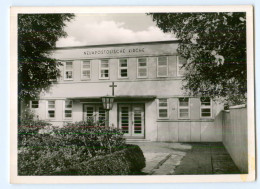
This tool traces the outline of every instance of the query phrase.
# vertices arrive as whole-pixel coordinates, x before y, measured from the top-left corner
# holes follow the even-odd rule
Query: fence
[[[232,107],[231,106],[229,111],[223,111],[222,114],[223,119],[222,120],[222,133],[223,131],[222,140],[224,145],[231,156],[234,162],[238,167],[242,173],[247,173],[248,171],[248,140],[247,133],[248,135],[247,116],[247,109],[244,104],[239,106]]]

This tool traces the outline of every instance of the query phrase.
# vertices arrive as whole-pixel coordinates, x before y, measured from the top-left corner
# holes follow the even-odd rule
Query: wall
[[[245,107],[238,107],[234,108],[230,108],[230,112],[224,111],[222,112],[223,116],[223,143],[227,150],[231,156],[234,162],[238,167],[242,173],[247,173],[248,171],[248,145],[247,140],[248,142],[247,133],[248,135],[247,118],[247,108]]]
[[[219,114],[219,110],[222,106],[212,101],[212,118],[200,118],[200,98],[190,98],[190,119],[178,119],[178,98],[169,98],[169,119],[163,120],[157,120],[157,141],[180,142],[222,142],[222,124],[215,124],[214,119],[220,119],[215,117]]]

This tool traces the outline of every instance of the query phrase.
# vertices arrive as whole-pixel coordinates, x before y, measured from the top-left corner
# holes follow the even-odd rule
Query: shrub
[[[63,170],[59,171],[53,173],[53,175],[131,175],[142,174],[141,170],[145,167],[145,159],[143,154],[142,151],[139,146],[135,145],[126,145],[122,150],[114,152],[114,153],[102,156],[97,156],[93,158],[88,161],[83,161],[82,163],[76,164]]]
[[[88,160],[88,154],[85,154],[85,148],[83,147],[72,146],[66,147],[60,147],[42,146],[44,147],[25,148],[21,148],[18,157],[18,175],[52,175],[53,173],[65,168],[70,167],[84,161]]]
[[[51,124],[45,121],[41,120],[28,119],[24,118],[26,119],[21,119],[19,124],[18,127],[18,144],[19,146],[23,145],[22,146],[26,145],[27,141],[30,140],[34,140],[31,138],[34,138],[39,131],[39,130],[49,128],[51,127]]]
[[[98,126],[89,126],[87,122],[81,121],[83,122],[77,122],[73,124],[69,124],[65,126],[54,131],[55,132],[55,136],[57,137],[67,145],[85,146],[88,150],[88,152],[90,156],[94,156],[106,154],[111,153],[116,151],[123,146],[125,146],[125,140],[123,137],[123,133],[121,130],[114,128],[109,127],[109,128],[102,127]]]
[[[105,155],[113,153],[126,148],[125,139],[123,138],[123,134],[121,130],[113,128],[106,128],[98,126],[89,126],[89,122],[79,122],[72,124],[68,124],[62,128],[55,128],[46,123],[47,127],[35,127],[31,124],[32,127],[27,127],[19,126],[19,134],[18,167],[18,175],[47,175],[60,174],[61,170],[75,174],[81,174],[84,170],[84,173],[89,172],[86,166],[86,162],[92,158],[101,157]],[[110,174],[114,174],[117,172],[121,174],[127,172],[127,173],[132,172],[143,165],[142,162],[139,166],[137,159],[141,156],[131,152],[125,151],[105,160],[103,158],[104,164],[97,168],[101,168],[94,171],[100,174],[108,171],[109,167],[114,166],[121,170],[112,170]],[[137,153],[142,153],[139,148],[135,148]],[[128,162],[130,161],[135,162],[134,164]],[[119,161],[116,158],[121,157]],[[102,172],[102,167],[104,167],[104,171]],[[70,170],[77,170],[75,171],[67,171]],[[93,163],[96,164],[95,159]],[[91,170],[94,168],[88,168]]]

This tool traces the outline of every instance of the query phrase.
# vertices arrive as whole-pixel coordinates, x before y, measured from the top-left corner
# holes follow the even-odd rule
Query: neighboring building
[[[190,97],[185,95],[181,89],[183,72],[182,65],[186,60],[179,56],[177,52],[178,41],[161,41],[159,42],[150,42],[119,44],[100,45],[57,48],[53,53],[53,57],[57,59],[62,63],[61,70],[62,77],[55,82],[48,92],[42,93],[38,100],[30,101],[30,107],[36,114],[39,119],[47,120],[53,124],[61,126],[66,122],[74,122],[88,119],[88,117],[94,116],[96,120],[101,120],[105,119],[105,112],[102,106],[101,96],[112,95],[111,83],[114,82],[115,99],[112,110],[109,113],[109,125],[115,127],[120,128],[124,131],[127,138],[131,138],[142,139],[152,141],[175,141],[181,142],[222,141],[222,128],[214,123],[214,119],[222,107],[208,98],[202,99],[198,97]]]

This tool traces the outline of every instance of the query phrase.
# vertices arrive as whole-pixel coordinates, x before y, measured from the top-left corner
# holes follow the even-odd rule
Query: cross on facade
[[[111,87],[112,87],[112,96],[114,96],[114,88],[118,86],[114,84],[114,82],[111,83],[113,84],[108,86]]]

